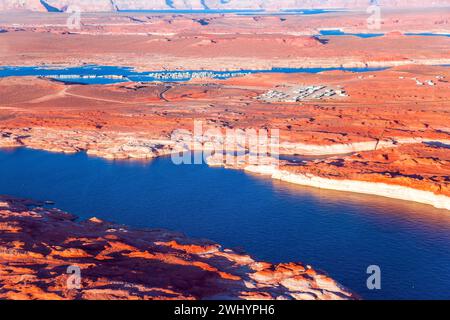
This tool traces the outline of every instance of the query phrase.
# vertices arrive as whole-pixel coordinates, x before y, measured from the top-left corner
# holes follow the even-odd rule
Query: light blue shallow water
[[[183,232],[190,236],[214,240],[227,247],[239,247],[257,258],[273,262],[302,261],[327,272],[343,284],[367,299],[450,298],[450,213],[445,210],[439,210],[429,206],[379,197],[329,191],[297,186],[237,171],[198,165],[175,166],[169,158],[159,158],[151,162],[109,161],[89,157],[84,154],[67,155],[22,149],[0,151],[0,194],[56,201],[56,206],[85,218],[96,217],[138,227],[165,228]],[[382,273],[382,290],[370,292],[366,287],[366,268],[370,265],[380,265]]]
[[[385,35],[385,33],[348,33],[343,31],[339,29],[336,29],[332,30],[321,30],[319,31],[320,35],[325,36],[355,36],[361,38],[371,38],[380,37]],[[450,34],[440,33],[423,32],[421,33],[404,33],[405,36],[420,36],[445,37],[450,37]]]

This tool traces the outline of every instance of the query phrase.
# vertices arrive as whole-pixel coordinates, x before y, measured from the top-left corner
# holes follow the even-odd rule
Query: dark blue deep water
[[[67,155],[22,149],[0,151],[0,193],[22,197],[56,201],[56,206],[78,215],[83,219],[95,216],[104,219],[138,227],[165,228],[183,232],[190,236],[214,240],[227,247],[241,248],[257,258],[273,262],[302,261],[323,270],[366,299],[413,299],[450,298],[450,213],[430,206],[372,196],[322,190],[297,186],[238,171],[207,167],[203,165],[173,165],[170,157],[156,159],[150,162],[123,161],[115,162],[89,157],[84,154]],[[382,273],[382,290],[370,292],[366,287],[366,268],[370,265],[380,265]]]

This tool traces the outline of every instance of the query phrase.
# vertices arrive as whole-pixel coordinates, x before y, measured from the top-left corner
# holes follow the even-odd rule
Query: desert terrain
[[[0,148],[23,147],[65,153],[85,152],[90,155],[110,159],[149,159],[174,152],[171,134],[178,129],[192,130],[194,121],[201,121],[205,127],[219,130],[255,128],[280,131],[280,154],[298,157],[311,156],[316,160],[294,162],[282,160],[277,168],[238,166],[230,167],[271,176],[275,179],[322,188],[368,193],[424,203],[450,211],[450,37],[418,35],[422,33],[450,34],[449,16],[443,8],[407,9],[384,9],[381,30],[368,29],[365,11],[333,12],[322,15],[163,14],[123,12],[82,13],[80,28],[67,28],[68,13],[37,13],[42,10],[39,4],[27,1],[32,11],[12,6],[14,14],[0,11],[0,60],[2,66],[31,66],[72,67],[87,65],[127,66],[142,71],[179,70],[270,70],[274,68],[339,68],[315,73],[282,72],[252,73],[226,79],[198,78],[180,82],[122,82],[108,85],[71,83],[38,76],[12,76],[0,78]],[[54,209],[43,209],[41,204],[5,196],[0,201],[1,234],[0,271],[0,298],[17,299],[162,299],[249,298],[330,299],[355,297],[328,277],[300,264],[270,265],[222,248],[218,245],[165,231],[120,230],[127,228],[94,219],[84,222],[73,221],[75,217]],[[75,293],[63,289],[67,275],[52,277],[70,261],[83,266],[88,272],[83,291]],[[169,275],[165,283],[145,282],[142,276],[148,268]],[[326,28],[354,34],[382,33],[374,37],[319,35]],[[116,274],[102,274],[99,263],[117,266]],[[138,274],[128,275],[124,272],[131,263],[139,268]],[[344,68],[384,68],[365,72],[353,72]],[[323,95],[301,93],[313,87]],[[46,1],[65,11],[57,1]],[[176,277],[181,272],[189,275],[189,279]],[[38,247],[30,247],[31,242],[40,242]],[[47,266],[40,271],[35,268],[40,264]],[[21,284],[24,274],[28,280]]]
[[[110,85],[86,85],[66,84],[47,79],[25,78],[5,78],[0,81],[0,91],[4,100],[0,109],[2,136],[1,143],[3,147],[21,146],[52,151],[70,153],[84,151],[91,155],[114,159],[135,158],[142,159],[168,154],[173,150],[172,132],[178,129],[192,130],[194,121],[201,121],[206,128],[227,129],[267,128],[280,130],[280,154],[317,156],[328,155],[333,157],[295,166],[284,164],[288,170],[337,179],[352,179],[400,185],[449,196],[449,158],[448,99],[450,88],[447,80],[450,76],[448,67],[428,66],[402,66],[383,71],[360,73],[337,71],[314,74],[289,75],[281,74],[260,74],[222,80],[197,79],[188,83],[147,83],[143,84],[125,83]],[[258,98],[274,88],[285,91],[292,87],[313,85],[339,86],[345,88],[346,96],[327,100],[307,100],[300,102],[266,101]],[[434,85],[417,85],[429,81]]]
[[[16,12],[12,15],[0,12],[0,27],[3,31],[0,44],[0,57],[3,65],[38,65],[45,64],[78,66],[84,63],[103,65],[129,66],[141,70],[225,70],[317,67],[387,67],[411,64],[429,65],[450,64],[448,53],[448,37],[401,36],[406,33],[448,33],[449,18],[445,10],[431,8],[419,10],[383,10],[382,30],[375,30],[368,28],[367,20],[370,15],[364,12],[335,12],[324,15],[263,15],[257,16],[209,14],[204,16],[194,15],[127,13],[121,12],[116,14],[98,13],[80,13],[80,26],[73,29],[68,28],[67,22],[70,14]],[[321,30],[339,29],[347,33],[380,33],[384,36],[365,39],[353,36],[327,37],[317,37]]]

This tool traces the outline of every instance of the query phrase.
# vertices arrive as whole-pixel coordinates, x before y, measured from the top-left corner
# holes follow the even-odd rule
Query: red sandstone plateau
[[[449,20],[445,10],[432,8],[419,11],[398,10],[383,10],[383,22],[381,30],[370,30],[367,24],[368,14],[364,11],[338,12],[322,15],[301,16],[291,15],[282,16],[198,15],[156,14],[134,13],[102,14],[87,13],[82,15],[79,29],[69,29],[67,25],[68,14],[34,13],[0,13],[0,29],[8,32],[0,33],[0,59],[3,65],[37,65],[41,64],[78,65],[84,63],[129,66],[144,70],[181,69],[237,70],[242,69],[269,69],[273,67],[334,67],[395,66],[409,64],[421,64],[432,65],[449,64],[449,37],[425,37],[401,36],[405,32],[422,32],[449,33]],[[352,36],[315,38],[321,29],[337,29],[352,33],[386,33],[385,36],[367,39]]]
[[[48,299],[52,300],[69,299],[181,299],[185,300],[200,299],[317,299],[355,299],[353,295],[324,274],[300,263],[285,263],[274,265],[264,262],[256,261],[246,254],[236,252],[209,241],[191,239],[181,234],[163,230],[138,230],[92,218],[83,222],[76,222],[74,216],[56,209],[44,209],[37,202],[0,196],[0,299]],[[71,275],[66,272],[69,266],[81,268],[81,287],[77,289],[66,285]]]

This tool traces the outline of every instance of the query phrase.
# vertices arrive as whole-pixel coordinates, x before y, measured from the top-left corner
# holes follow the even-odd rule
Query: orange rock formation
[[[238,253],[206,240],[191,239],[181,234],[163,230],[138,230],[92,218],[83,222],[76,222],[74,216],[56,209],[43,209],[37,202],[0,196],[0,299],[97,299],[205,299],[209,298],[234,299],[355,299],[353,295],[324,274],[300,263],[285,263],[277,265],[256,261],[246,254]],[[79,289],[71,282],[69,266],[80,269],[81,280]]]

